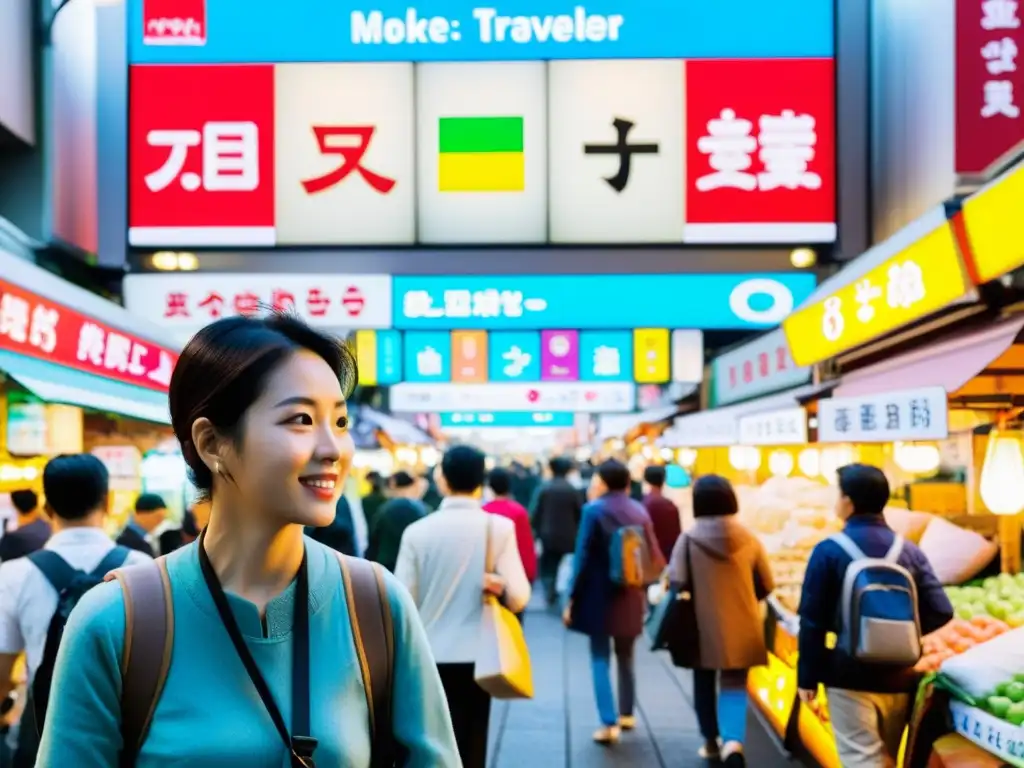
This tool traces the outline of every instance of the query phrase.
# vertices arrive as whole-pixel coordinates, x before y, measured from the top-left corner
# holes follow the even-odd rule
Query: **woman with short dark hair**
[[[210,517],[198,540],[150,566],[146,582],[129,570],[88,592],[75,609],[64,634],[37,766],[45,767],[107,768],[118,765],[242,765],[254,768],[325,766],[435,766],[459,764],[447,703],[422,624],[408,592],[380,567],[359,564],[304,536],[303,527],[330,524],[354,456],[346,402],[357,380],[356,363],[348,347],[289,316],[275,315],[262,319],[239,317],[220,320],[199,331],[184,348],[171,377],[169,396],[172,425],[200,497],[211,501]],[[390,690],[373,690],[379,701],[395,701],[391,723],[367,705],[370,676],[363,677],[365,655],[384,652],[391,650]],[[167,601],[168,632],[144,634],[154,647],[138,647],[138,632],[125,637],[127,623],[153,625],[134,588],[156,582],[155,602]],[[392,623],[388,641],[372,649],[366,613],[353,605],[365,601],[368,568],[375,625]],[[156,675],[156,670],[128,679],[139,654],[164,676],[142,708],[135,683]],[[151,713],[139,734],[122,735],[122,728],[141,710]]]
[[[702,757],[721,760],[728,768],[741,768],[746,765],[743,750],[747,712],[746,678],[749,668],[768,663],[759,603],[775,588],[765,550],[759,539],[735,519],[738,508],[737,498],[729,480],[715,475],[707,475],[697,480],[693,488],[693,510],[696,524],[677,539],[670,562],[670,581],[676,586],[686,585],[692,593],[696,611],[700,653],[699,668],[694,669],[694,703],[705,744],[699,752]],[[692,574],[686,564],[692,564]]]

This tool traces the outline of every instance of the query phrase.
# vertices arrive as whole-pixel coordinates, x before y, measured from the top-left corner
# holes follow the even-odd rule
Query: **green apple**
[[[985,607],[988,614],[994,618],[1002,620],[1006,618],[1009,606],[1004,602],[997,600],[990,600],[986,602]]]
[[[1014,613],[1024,611],[1024,596],[1015,596],[1009,601]]]
[[[1021,591],[1015,586],[1007,586],[1005,585],[999,589],[999,599],[1009,600],[1018,597]]]
[[[1013,677],[1013,682],[1019,682],[1024,683],[1024,673],[1016,673]]]
[[[995,689],[995,697],[1005,697],[1007,692],[1007,687],[1014,681],[1006,681],[998,684]]]
[[[987,703],[989,711],[998,718],[1005,719],[1007,715],[1014,703],[1008,698],[1004,696],[992,696],[987,699]]]
[[[1011,705],[1005,718],[1011,724],[1019,726],[1024,724],[1024,702],[1019,702]]]
[[[974,615],[973,609],[968,605],[960,605],[955,608],[955,614],[957,618],[967,621],[970,621]]]
[[[1014,703],[1019,703],[1024,702],[1024,683],[1015,681],[1008,684],[1005,692],[1007,697],[1011,699]]]
[[[987,590],[999,585],[999,578],[995,576],[985,578],[981,585]]]

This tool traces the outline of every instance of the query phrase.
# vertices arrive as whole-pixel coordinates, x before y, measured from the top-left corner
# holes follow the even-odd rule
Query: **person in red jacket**
[[[515,527],[518,547],[524,570],[530,583],[534,582],[537,576],[537,556],[528,511],[512,497],[512,474],[504,468],[495,468],[489,473],[488,484],[494,495],[494,499],[482,507],[486,512],[503,516],[513,521]],[[517,616],[522,622],[522,613]]]

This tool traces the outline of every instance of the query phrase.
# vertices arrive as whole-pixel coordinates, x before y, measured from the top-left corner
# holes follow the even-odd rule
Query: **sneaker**
[[[619,726],[621,730],[630,731],[635,730],[636,726],[636,717],[632,715],[622,715],[619,719]]]
[[[742,744],[735,742],[729,742],[721,749],[721,758],[723,765],[727,768],[746,768],[746,763]]]
[[[610,745],[617,743],[621,735],[621,728],[617,726],[604,726],[593,733],[593,739],[597,744]]]
[[[720,740],[716,739],[717,740],[705,742],[707,743],[698,750],[698,757],[707,760],[715,761],[720,759],[721,749]]]

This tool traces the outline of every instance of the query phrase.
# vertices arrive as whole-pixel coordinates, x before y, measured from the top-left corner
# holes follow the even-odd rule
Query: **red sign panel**
[[[140,339],[0,279],[0,348],[88,373],[164,392],[168,390],[172,370],[177,360],[177,353]]]
[[[205,45],[207,36],[206,0],[143,0],[143,25],[144,45]]]
[[[129,242],[135,246],[200,245],[273,245],[275,241],[274,154],[274,65],[208,66],[132,66],[130,75],[129,182]]]
[[[1020,114],[1024,101],[1024,73],[1018,68],[1017,57],[1024,45],[1024,33],[1019,3],[1012,0],[956,0],[956,131],[955,162],[957,174],[981,180],[995,172],[1024,146],[1024,117]]]
[[[832,59],[700,60],[686,61],[686,207],[684,240],[688,242],[831,242],[836,236],[835,104],[834,63]]]

